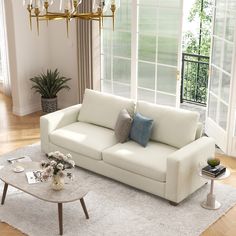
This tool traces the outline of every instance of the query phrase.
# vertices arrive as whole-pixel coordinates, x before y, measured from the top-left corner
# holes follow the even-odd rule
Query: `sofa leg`
[[[170,205],[174,206],[178,206],[180,204],[175,202],[170,201],[169,200]]]

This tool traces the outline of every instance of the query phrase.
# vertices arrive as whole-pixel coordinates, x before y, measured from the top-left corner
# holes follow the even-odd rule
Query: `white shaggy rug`
[[[222,203],[222,207],[218,210],[214,211],[204,209],[199,205],[205,198],[209,190],[209,185],[206,185],[176,207],[170,205],[168,201],[135,189],[112,180],[95,174],[79,168],[75,168],[79,173],[79,181],[81,181],[91,190],[84,199],[89,213],[90,219],[86,220],[79,201],[71,203],[64,204],[64,236],[90,236],[94,235],[99,236],[113,235],[132,236],[152,236],[156,235],[165,236],[191,236],[198,235],[214,222],[236,203],[236,189],[228,186],[215,183],[215,192],[218,200]],[[58,224],[57,205],[39,200],[27,194],[10,187],[9,188],[6,198],[5,204],[0,206],[0,220],[9,224],[29,235],[36,236],[48,235],[46,236],[58,235]],[[7,157],[15,157],[21,155],[29,155],[34,161],[44,155],[40,153],[40,146],[37,144],[20,149],[0,158],[0,165],[6,164]],[[3,188],[3,184],[0,180],[0,192]]]

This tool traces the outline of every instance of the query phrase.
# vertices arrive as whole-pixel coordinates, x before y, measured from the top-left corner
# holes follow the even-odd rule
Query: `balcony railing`
[[[194,54],[184,53],[182,55],[182,61],[181,84],[181,103],[185,101],[188,102],[197,104],[202,105],[206,105],[207,99],[208,76],[209,74],[209,57],[207,56],[198,55]]]

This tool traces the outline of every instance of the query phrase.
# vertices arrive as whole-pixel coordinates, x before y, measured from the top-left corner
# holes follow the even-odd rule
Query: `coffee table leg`
[[[59,224],[59,231],[60,235],[63,235],[63,208],[62,203],[58,203],[58,210]]]
[[[5,183],[2,197],[1,205],[3,205],[5,201],[6,193],[7,193],[8,185],[9,184]]]
[[[88,218],[89,220],[89,217],[86,207],[83,197],[82,199],[81,197],[80,202],[81,204],[85,214],[87,220]]]

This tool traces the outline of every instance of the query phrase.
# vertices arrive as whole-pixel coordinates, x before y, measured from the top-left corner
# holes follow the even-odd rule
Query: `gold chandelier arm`
[[[86,19],[90,19],[88,20],[95,18],[100,18],[100,14],[96,13],[78,13],[70,16],[72,17],[70,18],[75,18]]]
[[[29,13],[29,17],[30,27],[31,32],[32,30],[32,14],[31,16],[32,9],[32,5],[28,4],[27,9]]]
[[[112,20],[113,26],[113,30],[114,32],[115,21],[115,17],[116,5],[115,4],[111,4],[111,8],[110,8],[112,12]]]
[[[35,11],[34,9],[36,18],[37,26],[37,31],[39,36],[39,21],[40,11],[38,7],[36,9],[35,7]]]
[[[101,17],[106,18],[112,18],[114,16],[112,15],[104,15]]]
[[[66,19],[66,23],[67,35],[67,39],[69,36],[69,26],[70,14],[69,10],[65,10]]]
[[[65,13],[55,12],[48,12],[44,15],[49,16],[66,16],[66,14]]]

